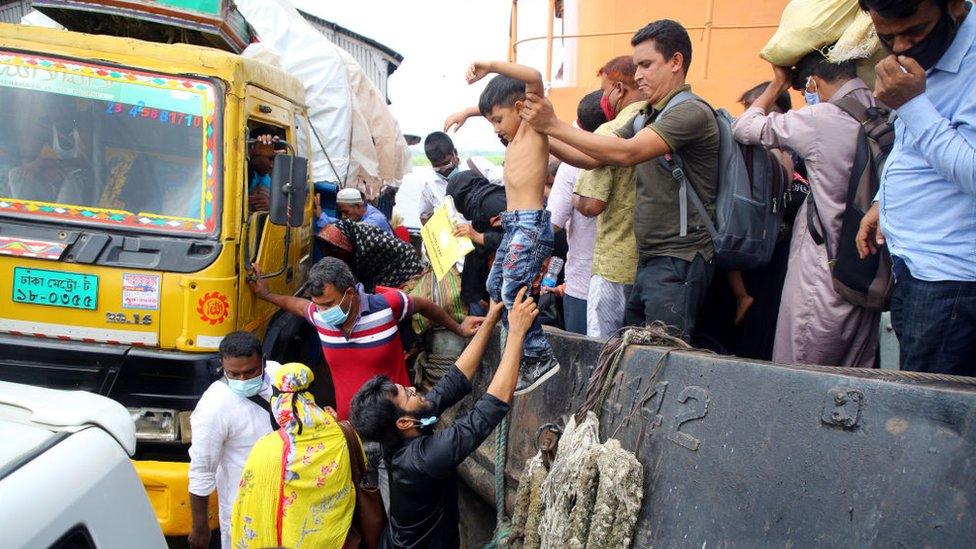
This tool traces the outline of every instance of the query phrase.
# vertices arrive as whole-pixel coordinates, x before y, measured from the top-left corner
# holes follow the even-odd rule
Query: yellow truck
[[[107,395],[127,407],[136,423],[138,446],[134,460],[166,536],[186,535],[190,527],[186,488],[189,416],[202,392],[222,374],[216,351],[223,335],[241,328],[265,337],[266,351],[278,357],[302,358],[301,319],[287,317],[253,296],[247,285],[251,262],[258,264],[276,293],[298,293],[306,279],[312,256],[312,203],[307,172],[311,136],[301,83],[276,67],[215,49],[182,44],[165,44],[0,23],[0,379],[64,389],[80,389]],[[269,211],[250,211],[249,140],[259,127],[283,136],[289,151],[274,158]]]

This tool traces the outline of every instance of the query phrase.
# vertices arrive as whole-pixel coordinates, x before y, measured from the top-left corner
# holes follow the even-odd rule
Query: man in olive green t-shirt
[[[714,274],[714,250],[709,234],[694,208],[688,208],[688,231],[683,237],[680,233],[680,215],[679,186],[658,158],[675,152],[682,157],[684,173],[710,214],[714,216],[718,176],[719,132],[712,108],[697,99],[673,105],[662,114],[670,99],[680,92],[690,90],[685,81],[691,58],[691,43],[687,31],[675,21],[659,20],[649,24],[635,34],[632,40],[636,82],[652,106],[649,116],[650,124],[635,131],[633,127],[624,126],[613,136],[590,134],[577,130],[557,119],[548,100],[533,93],[528,96],[522,115],[536,130],[549,135],[552,152],[572,164],[590,168],[603,165],[635,166],[636,196],[634,211],[634,230],[640,257],[633,290],[627,304],[625,322],[631,325],[649,324],[658,321],[675,328],[685,339],[690,338],[700,309]]]

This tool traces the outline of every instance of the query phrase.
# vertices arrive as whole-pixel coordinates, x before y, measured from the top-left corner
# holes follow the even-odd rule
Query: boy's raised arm
[[[533,93],[541,96],[544,95],[544,91],[541,73],[537,70],[523,65],[501,61],[475,61],[469,68],[466,77],[469,84],[474,83],[490,73],[495,73],[507,76],[526,83],[526,93]]]
[[[459,130],[468,119],[474,117],[482,116],[477,105],[475,105],[461,110],[448,116],[444,124],[443,132],[455,131]]]

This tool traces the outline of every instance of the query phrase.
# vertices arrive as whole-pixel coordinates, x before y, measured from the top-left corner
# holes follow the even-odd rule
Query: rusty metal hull
[[[646,489],[634,547],[756,547],[761,546],[976,547],[976,387],[963,377],[956,381],[925,381],[896,373],[819,367],[795,367],[689,352],[671,352],[655,347],[629,347],[618,378],[601,415],[601,438],[616,437],[644,463]],[[562,366],[560,373],[534,392],[516,399],[509,419],[507,506],[510,513],[517,479],[525,461],[533,455],[536,429],[546,422],[563,422],[578,408],[601,349],[601,342],[553,331],[549,338]],[[494,446],[493,437],[462,467],[462,476],[486,501],[494,501],[492,483]],[[465,411],[486,388],[499,358],[497,343],[489,350],[473,394],[457,408]],[[662,360],[658,375],[650,377]]]

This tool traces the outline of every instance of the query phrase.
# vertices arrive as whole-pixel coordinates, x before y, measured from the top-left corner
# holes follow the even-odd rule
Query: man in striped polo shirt
[[[336,409],[340,419],[347,419],[351,398],[365,382],[376,375],[384,375],[405,386],[411,385],[408,375],[398,328],[399,323],[413,314],[419,314],[463,337],[471,337],[484,318],[467,316],[459,325],[440,307],[431,301],[420,297],[409,297],[398,289],[369,295],[357,281],[346,264],[339,259],[327,257],[315,264],[309,272],[308,290],[312,300],[271,293],[255,265],[254,272],[256,279],[249,282],[256,296],[310,322],[317,330],[335,389]]]

